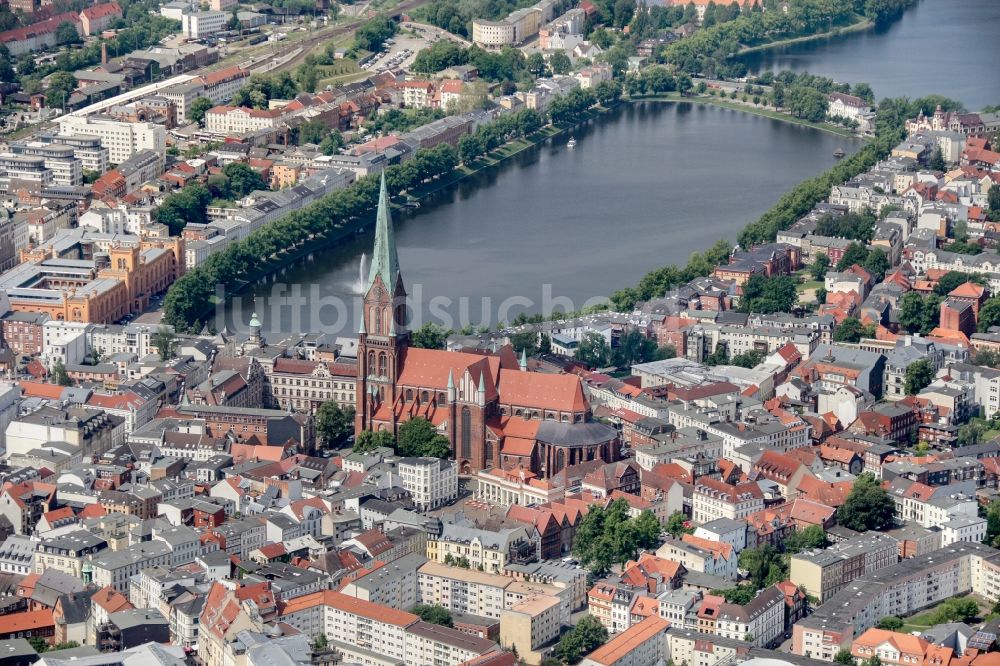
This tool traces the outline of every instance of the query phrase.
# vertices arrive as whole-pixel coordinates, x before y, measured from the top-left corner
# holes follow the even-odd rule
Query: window
[[[471,458],[471,409],[466,405],[462,410],[461,425],[461,452],[463,458]]]

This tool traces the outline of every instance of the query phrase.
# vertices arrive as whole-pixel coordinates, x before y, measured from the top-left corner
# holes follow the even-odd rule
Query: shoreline
[[[834,37],[868,31],[875,26],[874,22],[866,18],[858,22],[821,33],[785,39],[749,47],[743,47],[732,56],[738,58],[745,55],[761,52],[777,48]]]
[[[472,167],[460,163],[450,176],[405,192],[412,199],[422,200],[475,174],[501,165],[509,159],[552,138],[562,135],[589,121],[614,109],[616,105],[611,107],[595,107],[584,113],[578,121],[543,127],[530,137],[509,142],[477,160]],[[265,259],[252,276],[242,280],[234,289],[227,290],[226,300],[251,289],[254,284],[312,254],[330,247],[340,240],[363,234],[371,222],[354,221],[344,227],[334,228],[313,237],[310,242]],[[752,109],[738,103],[733,103],[707,96],[681,97],[677,92],[665,94],[625,98],[619,104],[630,104],[647,101],[666,103],[691,102],[703,104],[713,104],[718,107],[743,112],[824,131],[849,138],[858,138],[848,130],[838,131],[835,127],[818,125],[777,112],[761,113],[762,109]],[[218,307],[218,300],[213,296],[213,302],[205,314],[212,314]],[[406,207],[392,202],[392,207],[398,210]]]
[[[816,123],[803,119],[796,118],[786,113],[765,108],[752,107],[741,103],[709,95],[693,95],[682,97],[679,93],[673,92],[635,97],[630,101],[656,101],[676,103],[681,102],[688,102],[700,104],[709,104],[722,108],[738,111],[810,128],[853,139],[865,139],[856,134],[851,130],[828,123]]]

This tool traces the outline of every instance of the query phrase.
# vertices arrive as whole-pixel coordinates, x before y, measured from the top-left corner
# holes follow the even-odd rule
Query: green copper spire
[[[395,284],[396,277],[399,273],[399,266],[391,219],[389,211],[389,201],[384,173],[382,172],[373,253],[367,282],[366,291],[370,289],[375,280],[376,276],[381,276],[386,289],[392,294]]]

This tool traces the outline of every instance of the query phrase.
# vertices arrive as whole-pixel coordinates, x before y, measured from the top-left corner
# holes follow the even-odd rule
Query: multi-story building
[[[716,633],[723,638],[743,640],[757,646],[768,646],[783,635],[785,628],[785,594],[776,586],[771,586],[759,592],[756,597],[744,605],[725,603],[720,605],[716,622]]]
[[[859,577],[894,565],[898,560],[898,543],[892,538],[882,534],[865,535],[837,543],[827,549],[802,552],[791,556],[789,579],[823,604],[849,583]]]
[[[37,544],[34,559],[34,572],[40,574],[49,569],[54,569],[78,578],[82,576],[82,565],[90,557],[95,555],[107,547],[107,542],[102,538],[93,534],[85,529],[79,529],[56,537],[44,538]]]
[[[80,160],[83,169],[101,174],[107,171],[109,162],[109,149],[102,145],[101,137],[89,134],[42,134],[37,138],[40,142],[52,144],[66,145],[72,147],[76,158]]]
[[[514,649],[518,655],[531,663],[541,663],[543,656],[538,650],[558,637],[563,625],[563,615],[561,611],[561,600],[553,596],[541,595],[528,598],[513,605],[501,612],[500,620],[500,641],[504,647]]]
[[[764,508],[764,495],[757,483],[744,483],[737,485],[731,485],[710,477],[702,477],[696,482],[692,497],[693,520],[701,524],[721,518],[740,519]]]
[[[47,143],[41,141],[13,142],[9,148],[15,155],[37,156],[43,158],[45,167],[51,172],[51,183],[56,186],[73,187],[83,184],[83,165],[81,160],[76,157],[74,147],[68,145]]]
[[[410,553],[353,580],[340,590],[349,596],[397,609],[409,609],[421,602],[418,592],[418,568],[428,561],[420,554]]]
[[[22,217],[9,217],[0,221],[0,272],[11,269],[20,262],[20,252],[29,244],[28,220]]]
[[[413,614],[347,596],[339,592],[325,591],[299,597],[279,604],[277,621],[286,623],[309,636],[324,635],[343,655],[346,660],[372,664],[371,653],[415,666],[435,666],[442,663],[460,663],[498,649],[496,643],[469,635],[454,629],[425,623]],[[222,666],[223,662],[203,654],[199,642],[199,654],[208,666]]]
[[[205,11],[203,12],[185,12],[182,16],[182,32],[185,37],[189,39],[202,39],[223,30],[228,19],[227,13],[220,11]]]
[[[269,110],[227,106],[217,106],[205,112],[205,129],[210,132],[229,135],[237,135],[277,127],[284,115],[280,109],[273,109]]]
[[[793,628],[792,653],[831,662],[840,649],[849,647],[855,638],[887,616],[905,617],[949,598],[972,592],[993,601],[1000,597],[1000,551],[978,543],[960,543],[904,560],[893,566],[854,580],[816,609],[813,614],[799,621]]]
[[[416,508],[422,512],[437,508],[458,497],[458,482],[457,465],[455,461],[431,457],[409,457],[398,460],[397,466],[404,488],[409,491]]]
[[[614,637],[582,659],[581,666],[643,666],[656,663],[667,654],[667,636],[670,622],[654,616],[647,618]]]
[[[123,122],[100,116],[86,116],[66,115],[59,119],[60,134],[78,134],[99,136],[102,146],[108,150],[108,158],[111,163],[121,164],[142,150],[152,150],[162,155],[166,149],[166,128],[162,125],[145,122]]]
[[[53,172],[46,167],[44,157],[32,155],[19,155],[11,153],[0,154],[0,185],[9,192],[24,188],[37,192],[53,184]]]
[[[123,13],[122,9],[117,2],[111,2],[93,5],[84,8],[80,13],[81,28],[84,35],[91,36],[98,34],[103,31],[115,20],[122,17]]]
[[[479,497],[504,506],[540,504],[556,501],[562,501],[565,497],[565,487],[547,480],[540,479],[532,472],[523,469],[509,470],[495,468],[477,473],[477,493]]]
[[[530,539],[527,528],[523,527],[502,528],[495,531],[479,528],[468,522],[447,522],[442,525],[441,534],[429,536],[427,543],[427,556],[429,560],[441,563],[454,560],[468,561],[470,566],[489,573],[501,572],[509,562],[527,561],[535,557],[538,545]]]
[[[188,123],[191,106],[196,99],[203,97],[216,104],[220,104],[231,99],[237,90],[241,88],[249,77],[249,71],[239,66],[234,66],[225,68],[196,77],[188,81],[165,88],[157,93],[174,104],[177,123],[183,125]]]
[[[69,322],[109,323],[145,309],[154,295],[163,291],[183,273],[183,240],[175,237],[165,238],[113,237],[95,242],[107,255],[68,263],[62,259],[52,258],[52,243],[59,243],[61,251],[68,252],[88,240],[77,230],[60,232],[54,239],[23,253],[25,261],[0,278],[0,287],[7,292],[12,310],[26,312],[45,312],[51,319]]]
[[[323,403],[332,401],[343,407],[352,407],[356,401],[355,389],[357,374],[357,365],[342,358],[335,361],[314,360],[280,357],[265,368],[269,375],[273,401],[279,408],[303,411],[316,412]]]

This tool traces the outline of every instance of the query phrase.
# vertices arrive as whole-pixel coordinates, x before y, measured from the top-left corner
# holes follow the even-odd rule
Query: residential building
[[[410,492],[412,499],[417,510],[426,511],[437,508],[457,498],[458,494],[458,481],[457,466],[454,461],[430,457],[410,457],[398,459],[397,468],[404,488]]]

